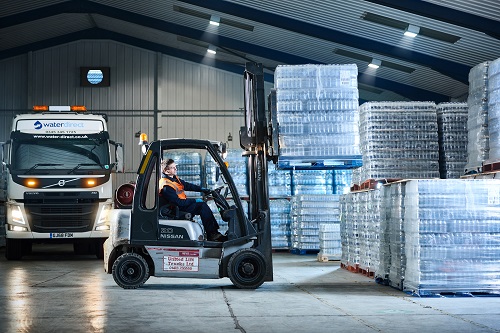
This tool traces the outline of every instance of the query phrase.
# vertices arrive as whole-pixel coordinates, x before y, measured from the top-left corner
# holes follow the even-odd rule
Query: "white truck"
[[[84,106],[35,106],[34,113],[18,115],[13,119],[12,130],[9,141],[2,143],[2,172],[0,184],[0,203],[5,206],[0,210],[5,230],[5,255],[8,260],[18,260],[31,252],[33,243],[73,243],[75,254],[94,254],[99,258],[103,258],[103,244],[109,235],[108,213],[113,207],[112,172],[123,170],[123,145],[110,140],[107,128],[107,116],[102,114],[88,114]],[[115,162],[112,162],[110,144],[115,146]]]

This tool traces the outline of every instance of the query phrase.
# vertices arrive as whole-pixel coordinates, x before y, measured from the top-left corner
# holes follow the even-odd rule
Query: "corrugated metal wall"
[[[29,111],[34,104],[57,105],[85,105],[90,111],[107,113],[109,120],[108,125],[111,138],[124,144],[126,173],[117,177],[117,185],[134,179],[141,155],[135,133],[140,131],[148,133],[150,139],[175,137],[192,138],[204,138],[213,140],[226,141],[230,132],[234,140],[228,144],[231,149],[239,146],[239,129],[243,124],[243,76],[215,69],[209,66],[194,63],[110,41],[79,41],[31,53],[0,62],[0,142],[8,139],[11,121],[14,115]],[[110,66],[111,86],[103,88],[89,87],[80,87],[79,69],[83,66]],[[266,90],[272,89],[272,84],[266,83]]]
[[[27,90],[27,55],[9,59],[0,62],[0,143],[8,139],[11,128],[11,121],[17,112],[13,110],[22,110],[26,108]]]

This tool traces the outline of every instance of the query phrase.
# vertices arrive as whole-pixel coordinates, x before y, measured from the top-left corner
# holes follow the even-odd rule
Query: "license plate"
[[[73,237],[73,233],[51,233],[50,236],[50,238],[71,238]]]

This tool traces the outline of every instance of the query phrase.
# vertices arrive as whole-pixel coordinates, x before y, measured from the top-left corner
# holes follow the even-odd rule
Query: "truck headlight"
[[[29,230],[25,227],[17,226],[13,225],[9,225],[9,231],[13,231],[22,232],[27,231]]]
[[[98,231],[108,230],[110,229],[109,224],[109,214],[112,207],[110,203],[109,205],[104,205],[102,208],[98,218],[95,230]]]
[[[26,223],[20,207],[21,206],[13,205],[15,206],[11,206],[11,212],[12,222],[25,225]]]

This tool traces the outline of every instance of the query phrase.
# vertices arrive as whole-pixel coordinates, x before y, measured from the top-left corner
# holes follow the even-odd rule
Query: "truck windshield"
[[[103,170],[107,171],[111,169],[107,133],[76,135],[48,135],[42,138],[38,135],[27,134],[23,133],[13,133],[12,140],[11,169],[20,173],[27,173],[31,174],[42,173],[52,173],[52,169],[59,173],[62,169],[68,172],[84,172],[90,170]]]

